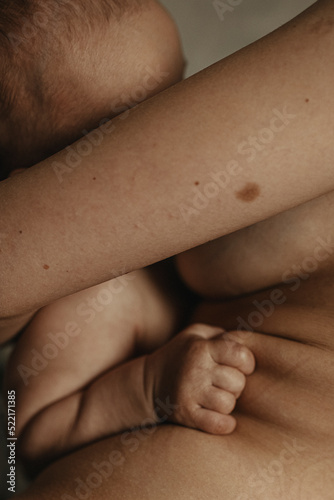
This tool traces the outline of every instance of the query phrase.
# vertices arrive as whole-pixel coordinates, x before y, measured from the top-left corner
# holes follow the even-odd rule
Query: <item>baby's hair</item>
[[[0,180],[3,180],[12,167],[18,166],[12,152],[15,141],[21,141],[21,146],[24,150],[24,140],[22,136],[28,137],[33,134],[38,117],[34,116],[37,105],[43,104],[45,88],[41,88],[41,76],[48,64],[55,59],[61,60],[62,51],[67,50],[69,46],[74,47],[77,40],[85,43],[91,33],[108,28],[112,21],[118,21],[123,17],[140,9],[145,0],[7,0],[0,3]]]

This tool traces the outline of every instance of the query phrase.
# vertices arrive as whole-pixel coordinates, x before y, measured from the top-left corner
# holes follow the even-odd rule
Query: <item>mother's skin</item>
[[[221,438],[178,427],[168,426],[159,428],[149,437],[140,442],[136,452],[118,436],[98,443],[58,462],[45,472],[28,492],[18,497],[25,500],[67,498],[76,498],[76,478],[94,485],[93,473],[102,461],[121,459],[122,465],[115,465],[111,474],[103,479],[99,488],[87,490],[90,498],[108,499],[157,498],[194,499],[213,498],[231,500],[267,499],[330,500],[334,486],[333,471],[333,433],[328,423],[328,416],[333,414],[330,390],[332,376],[333,342],[305,352],[303,341],[294,336],[287,342],[279,329],[280,308],[275,316],[278,321],[266,330],[269,336],[262,336],[259,343],[257,334],[245,337],[245,342],[253,342],[260,370],[277,357],[269,376],[262,380],[254,378],[239,409],[239,427],[233,435]],[[333,188],[332,184],[325,187],[325,177],[332,179],[329,162],[325,161],[323,149],[309,158],[309,174],[315,166],[317,159],[324,160],[318,177],[311,181],[303,178],[304,183],[288,191],[283,201],[284,208],[296,197],[298,203]],[[223,225],[238,227],[259,219],[278,210],[278,197],[270,205],[268,197],[248,213],[239,213],[236,202],[230,204],[237,213],[228,225],[231,192],[226,194],[226,221],[223,213]],[[297,322],[301,331],[307,329],[315,330],[320,317],[326,319],[322,327],[331,322],[330,310],[309,301],[307,324],[303,323],[304,297],[300,294],[293,296],[295,301],[300,300]],[[234,314],[220,305],[218,310],[209,306],[203,307],[198,316],[198,320],[219,322],[221,318],[233,328],[236,316],[249,310],[249,304],[237,301]],[[272,350],[272,358],[261,357],[262,348],[273,336],[277,335],[277,343],[286,342],[281,350],[277,344]],[[323,285],[326,281],[319,274],[307,286],[330,298],[329,290]],[[300,162],[305,137],[301,141],[300,130],[295,138],[296,154]],[[283,321],[287,336],[297,318],[286,314]],[[321,121],[320,113],[325,113],[325,108],[311,111],[317,123],[310,126],[317,128]],[[302,395],[306,405],[302,415],[296,398]],[[218,225],[209,209],[215,227],[207,230],[207,235],[218,232]],[[332,11],[328,2],[320,2],[327,17]],[[209,214],[198,218],[200,233]],[[277,409],[268,403],[271,393],[276,396]],[[302,369],[306,364],[311,372],[305,375]],[[288,383],[280,385],[283,376],[289,378]],[[295,359],[306,361],[300,368]],[[276,185],[268,187],[272,197]],[[122,455],[110,455],[117,449]],[[323,396],[315,402],[314,394]],[[293,413],[292,402],[296,404],[297,410]],[[271,151],[278,154],[278,161],[283,160],[279,152]],[[322,21],[316,29],[321,32]],[[296,165],[296,179],[300,173]],[[325,337],[332,338],[331,331]],[[292,350],[292,366],[289,355]],[[284,176],[288,172],[282,168]],[[262,203],[266,210],[262,212]]]

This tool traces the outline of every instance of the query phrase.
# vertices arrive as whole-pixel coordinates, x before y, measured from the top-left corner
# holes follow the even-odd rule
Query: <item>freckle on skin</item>
[[[309,101],[308,97],[307,99],[306,97],[305,102],[308,103]]]
[[[247,183],[245,187],[241,190],[237,192],[236,193],[236,198],[240,199],[242,201],[247,202],[251,202],[255,200],[260,194],[260,190],[259,186],[255,183]]]
[[[94,177],[93,179],[95,182],[96,178],[96,177]]]
[[[50,269],[48,268],[50,267],[46,264],[42,267],[46,270]]]
[[[200,184],[197,180],[195,183],[196,187],[197,186]]]
[[[24,232],[21,230],[18,232],[21,234]]]

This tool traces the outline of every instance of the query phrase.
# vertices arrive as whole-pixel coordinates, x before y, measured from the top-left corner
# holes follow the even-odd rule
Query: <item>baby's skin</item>
[[[186,306],[182,288],[177,281],[174,285],[163,273],[170,275],[170,270],[162,266],[135,272],[60,300],[38,312],[20,337],[10,361],[7,373],[7,388],[17,390],[17,430],[21,455],[36,469],[65,453],[91,442],[135,427],[170,422],[220,435],[231,434],[237,425],[232,413],[246,383],[246,377],[255,370],[255,358],[248,348],[232,340],[221,328],[200,324],[192,324],[175,336],[181,327]]]

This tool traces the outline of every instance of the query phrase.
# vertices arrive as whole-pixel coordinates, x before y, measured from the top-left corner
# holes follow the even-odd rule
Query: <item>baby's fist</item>
[[[235,407],[237,398],[240,396],[246,385],[246,375],[250,375],[255,370],[255,360],[253,355],[247,347],[230,340],[226,337],[221,329],[202,324],[196,324],[187,328],[168,343],[149,357],[148,364],[154,378],[153,385],[153,398],[170,398],[171,402],[177,406],[168,420],[190,427],[199,429],[212,434],[229,434],[235,429],[236,421],[234,417],[230,415]]]

